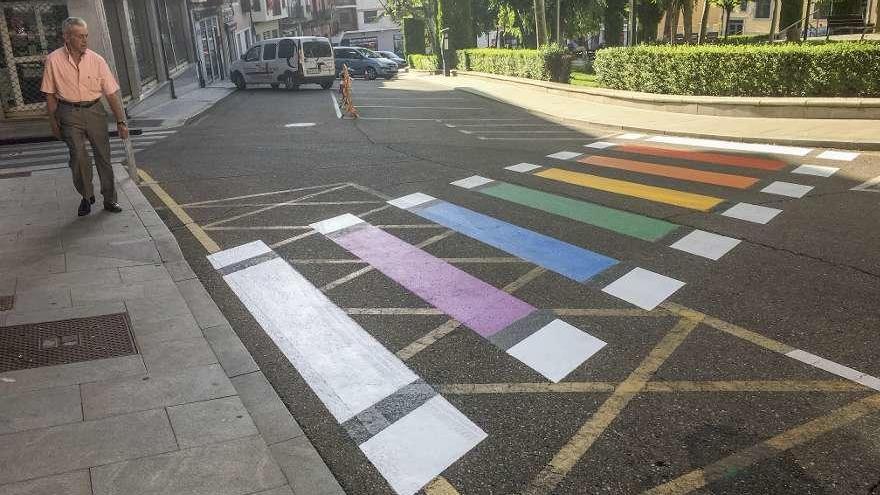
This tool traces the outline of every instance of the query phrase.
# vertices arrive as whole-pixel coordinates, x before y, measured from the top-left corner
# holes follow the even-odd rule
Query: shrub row
[[[594,65],[601,86],[617,89],[667,94],[732,96],[880,96],[880,45],[876,43],[847,42],[824,44],[777,44],[730,46],[640,46],[632,48],[611,48],[598,51]]]
[[[474,71],[548,81],[567,82],[571,68],[571,57],[561,47],[550,45],[539,50],[531,49],[465,49],[457,51],[457,68],[461,70]]]
[[[435,71],[441,68],[439,57],[435,55],[431,55],[409,54],[407,57],[409,67],[415,70],[422,70]]]

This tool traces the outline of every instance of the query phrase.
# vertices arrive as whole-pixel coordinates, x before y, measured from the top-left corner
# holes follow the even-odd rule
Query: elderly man
[[[116,213],[123,211],[117,202],[113,172],[110,161],[111,155],[106,112],[100,102],[101,95],[106,97],[115,116],[119,135],[123,140],[129,136],[119,93],[119,87],[104,58],[88,49],[88,30],[86,21],[72,16],[62,23],[64,46],[50,53],[46,59],[41,89],[46,95],[48,113],[54,136],[65,141],[69,149],[71,170],[74,184],[82,199],[78,211],[79,216],[89,215],[94,201],[92,166],[86,148],[86,140],[90,141],[100,181],[104,210]]]

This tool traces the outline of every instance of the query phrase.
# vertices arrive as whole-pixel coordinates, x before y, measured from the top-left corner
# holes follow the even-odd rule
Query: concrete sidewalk
[[[616,130],[630,130],[654,133],[753,142],[767,142],[790,145],[861,150],[880,150],[880,120],[761,118],[729,117],[676,113],[589,102],[579,99],[551,93],[541,88],[497,80],[469,76],[447,77],[423,74],[412,74],[404,77],[415,77],[522,108],[534,114],[563,124],[600,126]]]
[[[29,172],[2,170],[0,179],[0,494],[64,495],[109,494],[315,495],[344,493],[185,260],[174,237],[122,168],[116,165],[119,200],[125,211],[117,215],[101,211],[99,198],[90,216],[76,217],[78,199],[67,168]]]

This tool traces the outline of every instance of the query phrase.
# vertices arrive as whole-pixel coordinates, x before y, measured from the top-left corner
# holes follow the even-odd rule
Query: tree
[[[544,0],[534,0],[534,4],[536,27],[536,40],[537,46],[542,46],[548,44],[546,17],[546,8]]]
[[[722,8],[725,14],[723,30],[724,34],[724,38],[727,39],[728,35],[728,31],[729,25],[730,15],[733,9],[740,3],[739,0],[711,0],[713,4],[717,5]]]
[[[694,0],[681,0],[681,6],[684,23],[685,43],[690,44],[692,39],[693,29],[693,16]]]
[[[704,43],[705,39],[708,20],[708,16],[710,4],[709,0],[703,0],[702,5],[702,11],[699,31],[698,38],[698,44]]]

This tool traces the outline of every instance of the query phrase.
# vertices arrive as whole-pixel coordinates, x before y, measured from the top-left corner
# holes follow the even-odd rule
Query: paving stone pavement
[[[9,326],[126,313],[138,353],[102,359],[0,373],[0,495],[82,495],[137,494],[284,495],[339,494],[343,491],[183,257],[175,239],[122,167],[115,167],[122,213],[114,215],[101,211],[100,200],[90,216],[76,217],[77,198],[67,169],[35,171],[28,176],[0,177],[0,296],[14,296],[12,310],[0,311],[0,333]]]

